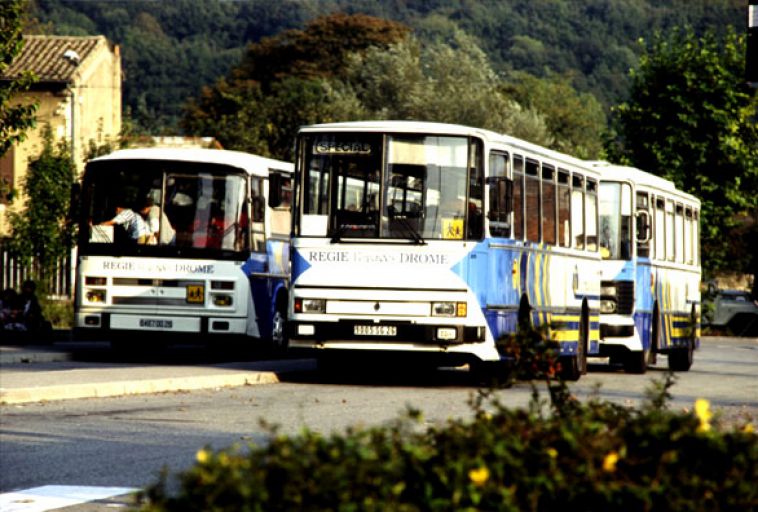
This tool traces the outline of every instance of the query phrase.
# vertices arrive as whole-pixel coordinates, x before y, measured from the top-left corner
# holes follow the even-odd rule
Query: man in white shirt
[[[101,225],[110,226],[120,225],[124,228],[132,240],[139,244],[146,244],[151,236],[151,232],[145,220],[138,214],[129,208],[121,206],[116,206],[116,216],[112,219],[101,223]]]

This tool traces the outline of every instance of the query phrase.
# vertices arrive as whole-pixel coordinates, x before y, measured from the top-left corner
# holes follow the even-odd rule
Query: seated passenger
[[[101,223],[102,226],[112,226],[119,225],[124,228],[132,241],[139,244],[146,244],[151,235],[150,229],[143,218],[132,210],[123,206],[116,206],[116,216],[110,220]]]

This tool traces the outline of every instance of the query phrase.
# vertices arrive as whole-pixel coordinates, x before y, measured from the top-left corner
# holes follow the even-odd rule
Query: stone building
[[[99,145],[115,139],[121,131],[121,93],[122,73],[119,47],[110,43],[104,36],[77,37],[36,35],[24,37],[24,48],[0,79],[15,77],[25,71],[33,71],[39,80],[27,91],[22,93],[13,101],[26,103],[35,102],[39,103],[36,128],[28,131],[26,140],[12,147],[0,160],[0,179],[20,193],[30,158],[35,159],[42,151],[44,127],[50,126],[55,141],[65,140],[72,150],[72,157],[79,173],[83,170],[84,160],[91,140]],[[3,196],[0,200],[0,236],[7,234],[6,208],[11,207]],[[14,200],[12,206],[20,205],[21,201]]]

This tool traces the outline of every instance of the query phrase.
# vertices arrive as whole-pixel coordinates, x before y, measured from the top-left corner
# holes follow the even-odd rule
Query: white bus
[[[601,355],[610,356],[611,362],[622,363],[629,373],[643,373],[658,353],[667,354],[669,369],[687,371],[693,362],[693,352],[699,345],[701,304],[700,299],[701,272],[699,246],[699,223],[700,201],[692,195],[682,192],[670,181],[635,168],[596,162],[594,166],[601,171],[600,200],[600,237],[602,262],[601,305]]]
[[[530,320],[536,326],[549,326],[551,336],[558,341],[567,377],[577,379],[586,369],[586,357],[599,351],[599,258],[597,223],[599,173],[584,161],[507,136],[466,126],[420,122],[370,121],[304,126],[298,134],[293,217],[292,280],[290,299],[290,347],[309,350],[325,360],[337,355],[387,354],[400,364],[410,359],[485,367],[505,359],[495,342],[516,330],[520,320]]]
[[[121,150],[88,162],[81,185],[75,307],[75,335],[79,338],[109,339],[123,348],[137,347],[143,340],[159,340],[204,341],[213,338],[270,340],[274,347],[284,345],[289,266],[289,241],[292,164],[240,152],[219,150],[150,148]]]

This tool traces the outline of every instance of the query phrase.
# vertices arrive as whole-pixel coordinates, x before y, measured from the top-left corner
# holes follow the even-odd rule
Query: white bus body
[[[597,248],[597,202],[598,172],[582,161],[514,138],[479,129],[435,123],[379,121],[326,124],[301,128],[298,135],[290,310],[290,346],[315,352],[326,359],[331,354],[393,354],[399,364],[411,357],[448,364],[499,362],[505,358],[496,342],[514,331],[520,319],[528,318],[536,325],[549,326],[574,379],[586,370],[586,357],[599,351],[599,254]]]
[[[700,203],[698,199],[677,189],[673,182],[635,168],[613,165],[606,162],[594,162],[594,166],[601,171],[600,204],[600,226],[602,267],[601,300],[601,354],[623,364],[628,372],[643,373],[658,353],[668,354],[669,367],[674,370],[689,370],[693,360],[693,351],[699,346],[700,324],[700,288],[699,219]]]
[[[290,208],[287,193],[293,168],[292,164],[239,152],[221,150],[152,148],[123,150],[89,161],[83,178],[80,203],[78,257],[76,273],[75,331],[78,338],[108,339],[130,348],[147,339],[205,342],[210,338],[266,339],[275,344],[284,344],[284,323],[288,289]],[[111,221],[123,207],[146,222],[152,214],[157,232],[136,238],[129,231],[130,225]]]

